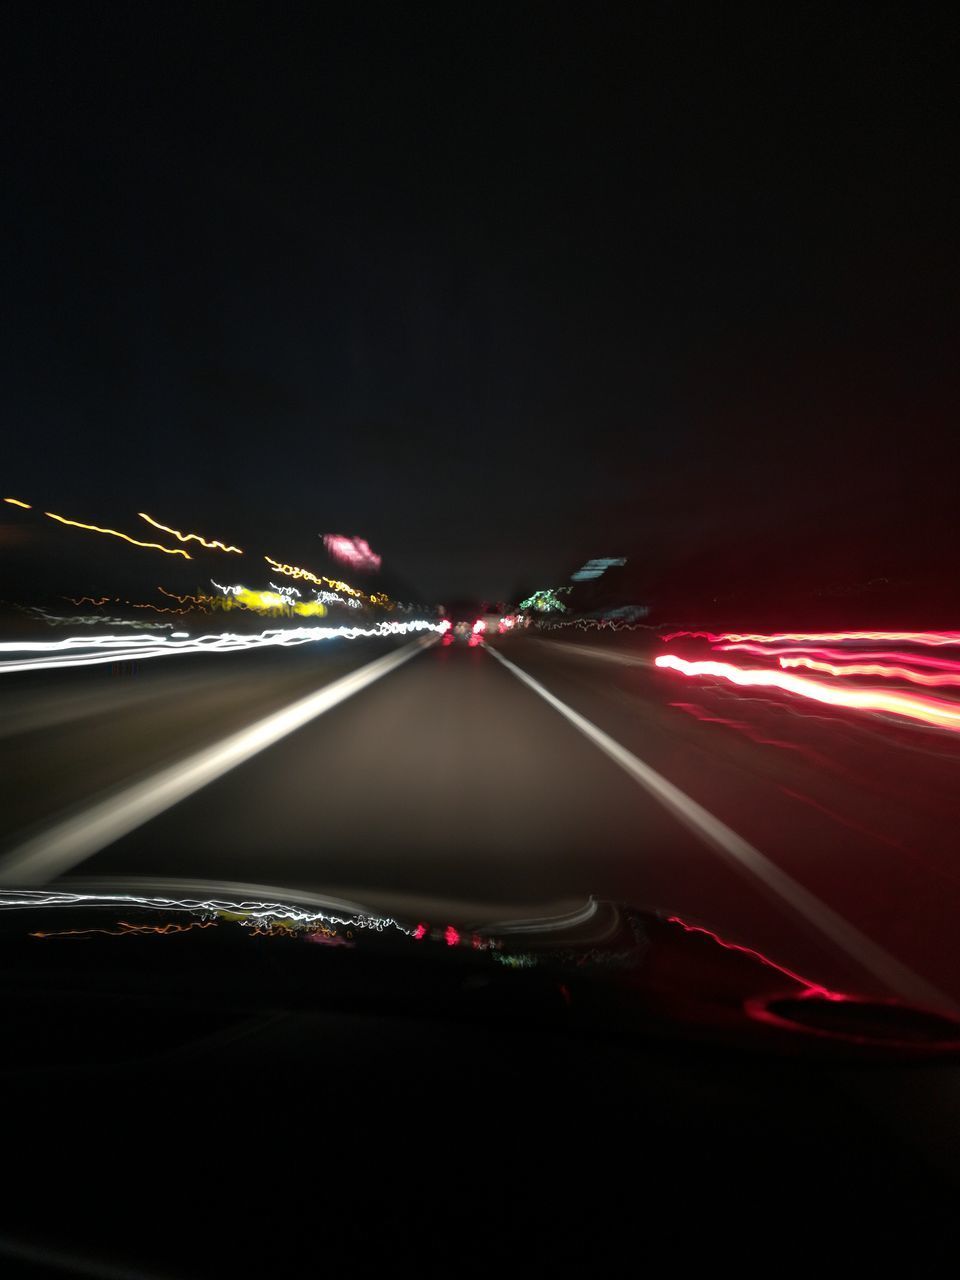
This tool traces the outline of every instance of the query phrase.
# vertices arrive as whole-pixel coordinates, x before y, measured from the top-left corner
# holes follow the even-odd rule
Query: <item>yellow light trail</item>
[[[191,560],[190,556],[185,550],[169,548],[156,543],[139,541],[121,532],[68,519],[52,512],[44,512],[45,515],[63,524],[120,538],[134,545],[151,549],[156,549],[166,554],[179,555]]]
[[[126,601],[134,608],[143,609],[149,609],[157,612],[177,615],[182,616],[192,611],[187,608],[176,609],[167,607],[162,607],[149,603],[138,603]]]
[[[127,604],[134,608],[148,609],[161,613],[184,615],[192,611],[189,607],[178,609],[157,606],[151,603],[142,603],[134,602],[118,597],[103,597],[99,599],[84,596],[79,598],[65,596],[61,597],[77,606],[87,603],[99,607],[110,601]]]
[[[40,939],[63,937],[89,937],[95,934],[120,937],[154,934],[162,936],[215,927],[218,921],[196,921],[185,924],[170,922],[160,925],[135,924],[119,920],[119,929],[95,928],[32,932],[29,936]]]
[[[187,594],[181,596],[175,593],[168,591],[162,587],[158,586],[157,590],[169,598],[177,600],[181,605],[188,601],[202,608],[213,599],[212,597],[203,595],[196,596]]]
[[[279,573],[298,579],[302,578],[312,582],[318,586],[329,585],[335,590],[341,590],[353,596],[365,598],[363,592],[340,581],[323,576],[318,576],[304,569],[281,563],[266,555],[264,559]]]
[[[145,512],[137,512],[139,516],[154,527],[171,534],[181,542],[187,542],[194,539],[207,549],[219,549],[229,553],[243,554],[242,549],[232,545],[227,545],[217,540],[208,541],[200,535],[193,533],[184,534],[155,520]]]
[[[240,585],[221,588],[224,594],[212,600],[215,608],[225,611],[241,608],[274,616],[324,617],[327,613],[326,605],[318,601],[300,602],[277,591],[261,591],[251,590]]]
[[[26,509],[32,509],[32,505],[11,497],[7,497],[3,499],[7,503]]]
[[[323,581],[334,590],[339,590],[343,591],[349,595],[360,598],[366,598],[364,593],[360,590],[352,587],[342,581],[324,577]]]

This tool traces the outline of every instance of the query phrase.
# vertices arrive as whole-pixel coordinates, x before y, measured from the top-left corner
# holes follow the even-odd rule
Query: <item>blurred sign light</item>
[[[524,611],[537,611],[541,612],[560,611],[566,611],[566,607],[558,598],[558,592],[571,592],[571,587],[561,587],[556,589],[549,588],[538,591],[520,603],[519,610]]]
[[[575,573],[571,577],[571,581],[584,581],[598,578],[610,567],[626,565],[626,557],[614,558],[592,558]]]

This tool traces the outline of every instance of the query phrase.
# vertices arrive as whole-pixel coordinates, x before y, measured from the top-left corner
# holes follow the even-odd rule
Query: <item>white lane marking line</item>
[[[399,667],[430,644],[418,639],[335,681],[214,744],[54,825],[29,839],[0,858],[0,884],[24,885],[44,882],[68,870],[155,817]]]
[[[495,649],[487,647],[493,657],[554,708],[685,825],[701,837],[712,848],[754,876],[824,936],[895,993],[912,1002],[956,1010],[956,1003],[884,950],[782,870],[759,851],[667,779],[558,698]]]

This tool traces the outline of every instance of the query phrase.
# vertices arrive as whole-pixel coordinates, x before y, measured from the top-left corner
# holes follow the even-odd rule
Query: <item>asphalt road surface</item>
[[[503,637],[476,648],[428,641],[347,641],[278,652],[191,656],[136,665],[5,675],[0,690],[0,762],[4,789],[0,883],[91,885],[184,879],[310,889],[381,909],[467,924],[568,908],[592,894],[668,911],[832,988],[960,1004],[960,870],[957,866],[960,752],[953,736],[832,709],[799,710],[788,698],[688,680],[652,666],[653,641],[631,636],[611,639]]]

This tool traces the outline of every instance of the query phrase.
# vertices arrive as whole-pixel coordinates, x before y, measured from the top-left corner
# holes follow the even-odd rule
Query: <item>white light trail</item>
[[[101,615],[51,615],[37,605],[26,611],[32,616],[38,618],[48,625],[58,627],[75,625],[92,627],[99,626],[125,627],[130,629],[144,631],[170,630],[174,624],[167,622],[153,622],[141,620],[131,620]]]
[[[71,637],[60,641],[0,642],[0,675],[31,670],[49,670],[89,666],[134,659],[138,661],[194,653],[222,653],[279,647],[284,648],[338,638],[346,639],[399,637],[424,631],[439,633],[444,626],[425,620],[406,622],[381,621],[370,627],[336,626],[317,626],[264,631],[255,636],[230,633],[212,634],[179,640],[172,637],[136,636]],[[37,655],[28,657],[3,657],[5,653]]]
[[[246,899],[237,901],[221,897],[192,898],[188,897],[144,896],[133,894],[103,894],[34,890],[0,890],[0,910],[67,908],[109,908],[134,906],[159,911],[181,911],[193,914],[242,916],[242,923],[268,924],[283,923],[305,926],[320,923],[359,928],[368,928],[379,933],[392,927],[409,936],[414,932],[391,917],[368,915],[364,912],[334,914],[332,910],[309,909],[304,905],[277,901],[271,902]]]

